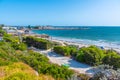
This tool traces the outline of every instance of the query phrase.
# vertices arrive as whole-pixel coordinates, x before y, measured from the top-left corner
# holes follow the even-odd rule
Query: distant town
[[[90,29],[86,27],[75,27],[77,28],[73,27],[69,26],[70,27],[62,27],[58,26],[60,27],[56,26],[36,26],[34,27],[29,27],[27,28],[32,29],[45,30],[71,30],[84,29]]]
[[[90,29],[86,27],[77,27],[65,26],[67,27],[61,26],[63,27],[59,26],[29,26],[31,25],[25,26],[12,26],[1,24],[0,23],[0,28],[2,28],[5,32],[6,30],[6,33],[16,36],[22,35],[27,36],[33,35],[37,37],[45,38],[49,38],[50,36],[46,34],[38,34],[40,35],[32,33],[31,30],[81,30]],[[1,37],[0,39],[2,39]]]
[[[77,30],[90,29],[87,27],[81,27],[83,26],[79,27],[75,27],[69,26],[65,27],[61,26],[63,27],[59,26],[52,26],[48,25],[44,26],[29,26],[31,25],[25,26],[10,26],[2,24],[0,24],[0,26],[8,28],[11,28],[12,30],[12,28],[20,30],[26,29],[29,30],[75,30],[79,29]]]

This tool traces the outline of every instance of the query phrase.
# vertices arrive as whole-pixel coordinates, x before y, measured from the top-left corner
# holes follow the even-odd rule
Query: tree
[[[28,24],[28,29],[32,29],[30,24],[29,26]]]
[[[0,24],[0,27],[4,27],[4,24]]]

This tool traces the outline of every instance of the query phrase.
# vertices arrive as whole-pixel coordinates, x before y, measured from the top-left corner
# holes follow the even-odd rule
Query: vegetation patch
[[[114,67],[114,69],[120,68],[120,55],[115,52],[116,51],[110,50],[103,50],[95,46],[83,47],[79,49],[77,47],[71,46],[55,46],[53,50],[55,51],[53,52],[66,56],[70,56],[80,62],[95,66],[97,66],[103,64],[108,64]]]
[[[23,39],[25,43],[29,46],[31,46],[35,47],[39,49],[46,49],[44,50],[51,48],[52,47],[52,43],[49,41],[44,39],[32,37],[33,36],[29,36],[27,37],[26,37]]]

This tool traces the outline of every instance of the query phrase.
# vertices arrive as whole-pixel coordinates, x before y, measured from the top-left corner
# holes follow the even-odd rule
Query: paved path
[[[77,72],[86,74],[90,75],[94,74],[93,68],[91,66],[78,62],[77,61],[72,59],[68,57],[63,56],[55,53],[50,50],[46,50],[48,51],[44,50],[34,49],[34,51],[36,51],[47,56],[52,63],[55,63],[59,65],[66,64],[67,64],[71,67],[68,68],[75,70]]]

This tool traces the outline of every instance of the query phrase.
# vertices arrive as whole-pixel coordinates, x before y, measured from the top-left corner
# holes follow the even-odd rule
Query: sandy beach
[[[80,47],[78,48],[83,47],[87,47],[91,45],[89,45],[80,43],[69,41],[61,40],[57,39],[53,39],[50,41],[53,41],[63,44],[64,47],[65,44],[70,45],[74,45]]]
[[[88,47],[92,45],[90,44],[88,44],[76,42],[66,40],[58,39],[54,39],[54,37],[51,41],[59,42],[60,43],[64,46],[66,45],[64,44],[70,45],[74,45],[80,47],[78,48],[84,47]],[[116,51],[116,52],[120,54],[120,48],[113,48],[110,46],[101,46],[97,45],[95,46],[102,47],[106,50],[107,50],[111,49]]]

